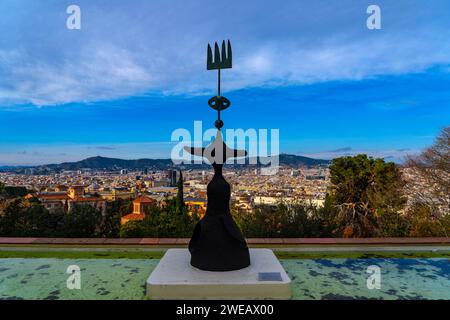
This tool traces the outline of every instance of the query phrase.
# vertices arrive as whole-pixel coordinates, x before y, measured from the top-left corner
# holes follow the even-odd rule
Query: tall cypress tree
[[[177,186],[178,188],[176,200],[176,207],[177,213],[181,215],[183,213],[183,209],[185,205],[184,201],[183,184],[183,178],[181,170],[179,172],[179,178]]]

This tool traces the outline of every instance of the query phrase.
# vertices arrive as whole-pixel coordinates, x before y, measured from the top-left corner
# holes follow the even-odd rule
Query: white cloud
[[[3,64],[10,66],[6,72],[7,77],[15,82],[0,91],[0,99],[7,101],[15,101],[19,103],[31,103],[37,105],[49,105],[73,102],[112,99],[125,96],[130,94],[142,92],[152,87],[153,78],[131,55],[128,50],[113,46],[103,47],[98,46],[94,48],[88,48],[82,51],[79,58],[75,60],[70,60],[55,64],[50,61],[37,61],[27,53],[23,52],[0,52]]]
[[[436,65],[450,65],[450,29],[447,20],[423,19],[423,14],[441,10],[438,5],[422,8],[422,14],[416,13],[412,7],[382,1],[383,16],[388,20],[380,31],[370,31],[365,28],[365,9],[348,0],[349,5],[300,3],[291,0],[283,4],[269,0],[265,6],[237,3],[221,4],[219,9],[215,3],[183,4],[183,10],[175,10],[177,3],[137,1],[128,4],[118,1],[108,5],[80,0],[83,22],[81,31],[67,31],[64,23],[57,27],[57,16],[64,22],[65,16],[58,6],[23,7],[21,13],[10,12],[10,18],[0,23],[1,28],[9,41],[0,39],[0,105],[31,104],[42,106],[113,99],[149,93],[172,94],[201,94],[215,91],[215,73],[205,71],[206,42],[231,37],[234,55],[234,69],[223,74],[223,90],[233,90],[257,86],[278,86],[338,80],[357,80],[385,75],[395,75],[423,71]],[[40,17],[33,30],[28,24],[34,17]],[[216,12],[221,12],[226,19],[217,19]],[[12,23],[16,34],[8,34]],[[315,12],[321,20],[309,18]],[[400,16],[388,18],[394,12]],[[361,24],[352,23],[360,18]],[[420,23],[412,23],[420,18]]]

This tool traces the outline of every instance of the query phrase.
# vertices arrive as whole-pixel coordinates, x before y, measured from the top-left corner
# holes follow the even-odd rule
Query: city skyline
[[[23,0],[1,2],[0,11],[6,13],[0,23],[0,143],[0,165],[32,165],[75,161],[96,155],[126,159],[170,157],[171,133],[177,128],[192,130],[194,121],[199,120],[213,128],[215,114],[205,103],[214,93],[215,75],[205,71],[206,43],[231,38],[235,55],[233,70],[223,72],[223,89],[234,105],[225,113],[225,128],[280,129],[280,152],[327,159],[342,155],[364,153],[397,161],[430,145],[439,131],[450,123],[450,44],[446,40],[450,35],[450,25],[446,13],[450,8],[447,1],[432,1],[425,6],[407,1],[377,1],[382,13],[382,30],[367,30],[366,23],[368,2],[345,1],[338,4],[328,1],[314,3],[303,1],[269,2],[263,8],[252,1],[236,7],[233,1],[222,4],[203,2],[183,4],[184,11],[176,10],[182,3],[178,1],[134,1],[124,4],[119,1],[76,1],[82,12],[82,30],[68,30],[65,25],[69,2],[49,1],[43,4]],[[215,12],[221,12],[226,19],[216,19]]]

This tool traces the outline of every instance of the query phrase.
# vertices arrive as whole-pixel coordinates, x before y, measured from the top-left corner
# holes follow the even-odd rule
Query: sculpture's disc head
[[[209,99],[208,103],[210,107],[217,111],[221,111],[227,109],[231,104],[231,103],[226,97],[220,96],[216,96]]]

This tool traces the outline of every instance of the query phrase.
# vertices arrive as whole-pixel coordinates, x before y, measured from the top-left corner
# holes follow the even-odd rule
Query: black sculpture
[[[197,224],[189,244],[189,250],[191,254],[191,265],[203,270],[214,271],[228,271],[241,269],[250,265],[249,251],[244,237],[230,214],[229,204],[231,192],[229,184],[222,175],[222,166],[229,158],[246,156],[247,152],[243,150],[230,149],[223,141],[221,130],[223,122],[220,118],[220,112],[232,105],[228,99],[220,95],[220,70],[232,67],[232,55],[230,42],[228,41],[227,53],[225,49],[225,42],[222,43],[222,53],[220,57],[219,46],[215,42],[215,52],[213,60],[211,47],[208,43],[207,64],[207,70],[218,70],[218,95],[210,99],[208,103],[212,108],[218,111],[218,118],[215,122],[217,130],[216,139],[206,148],[186,148],[191,154],[207,158],[214,168],[214,176],[207,187],[208,204],[205,216]]]

